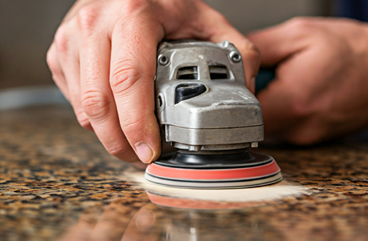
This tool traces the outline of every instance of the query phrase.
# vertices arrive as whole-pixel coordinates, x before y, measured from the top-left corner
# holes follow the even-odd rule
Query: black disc
[[[158,160],[155,163],[162,166],[181,168],[200,169],[222,169],[226,168],[247,167],[258,166],[273,161],[267,158],[255,158],[250,152],[246,151],[242,151],[237,153],[223,154],[207,154],[187,153],[178,152],[163,156]]]

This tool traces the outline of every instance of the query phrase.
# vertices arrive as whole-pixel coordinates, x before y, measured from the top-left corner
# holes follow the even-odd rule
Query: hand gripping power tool
[[[158,49],[157,58],[157,70],[155,82],[156,112],[161,130],[161,134],[164,147],[171,146],[175,148],[175,152],[163,155],[147,167],[145,176],[148,181],[164,185],[188,188],[241,188],[254,187],[272,184],[280,181],[282,177],[279,166],[271,156],[258,153],[252,153],[248,150],[258,146],[258,142],[262,141],[264,136],[264,127],[261,104],[247,88],[241,55],[234,45],[226,41],[218,44],[200,41],[175,41],[161,43]]]

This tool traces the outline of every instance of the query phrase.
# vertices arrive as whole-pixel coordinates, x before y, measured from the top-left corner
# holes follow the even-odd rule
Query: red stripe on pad
[[[280,168],[274,160],[270,163],[265,165],[253,167],[246,167],[230,169],[188,169],[167,167],[158,165],[154,163],[150,164],[147,168],[147,172],[151,175],[164,178],[177,179],[203,180],[221,180],[255,178],[271,175],[280,172]]]

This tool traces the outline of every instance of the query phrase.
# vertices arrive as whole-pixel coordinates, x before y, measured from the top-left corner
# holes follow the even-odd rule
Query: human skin
[[[354,20],[331,18],[295,18],[277,26],[249,34],[248,38],[258,47],[262,55],[262,63],[263,67],[277,66],[275,80],[269,84],[267,88],[259,93],[257,97],[262,105],[264,117],[266,137],[272,136],[285,141],[301,145],[308,145],[342,136],[368,126],[368,25]]]
[[[230,25],[222,15],[198,0],[80,0],[75,3],[66,16],[56,33],[55,38],[47,54],[47,61],[55,82],[72,105],[79,123],[88,130],[94,131],[108,152],[120,159],[129,162],[136,162],[140,160],[145,163],[150,163],[159,157],[161,149],[159,127],[154,112],[154,79],[156,68],[156,50],[159,42],[165,39],[175,39],[190,38],[215,42],[230,41],[238,48],[242,55],[248,88],[254,90],[256,76],[261,60],[259,52],[252,43]]]

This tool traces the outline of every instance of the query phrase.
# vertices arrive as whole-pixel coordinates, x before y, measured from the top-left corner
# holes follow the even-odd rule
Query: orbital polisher
[[[187,41],[164,42],[159,45],[157,57],[157,69],[155,82],[156,112],[161,130],[161,134],[164,147],[170,145],[175,148],[176,152],[162,155],[159,159],[148,166],[145,174],[146,180],[159,184],[187,188],[213,188],[217,189],[228,188],[244,188],[268,185],[281,181],[282,177],[279,166],[271,156],[263,154],[249,152],[249,148],[258,147],[258,142],[263,140],[264,128],[261,105],[252,93],[246,88],[244,71],[241,55],[234,45],[226,41],[218,44],[200,41]]]

